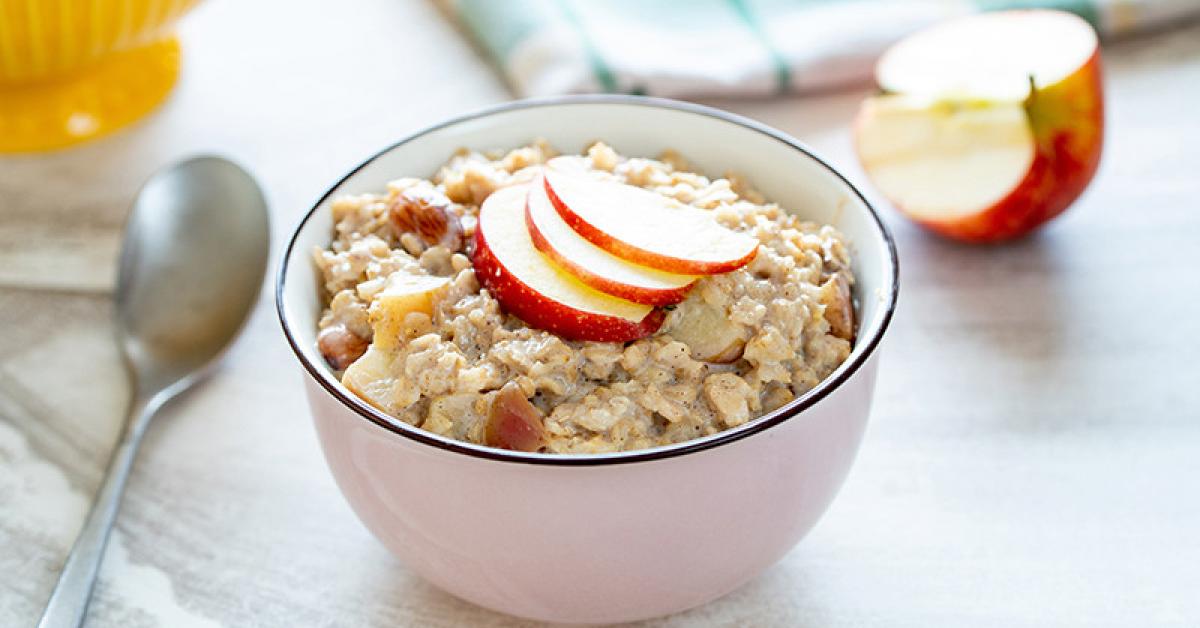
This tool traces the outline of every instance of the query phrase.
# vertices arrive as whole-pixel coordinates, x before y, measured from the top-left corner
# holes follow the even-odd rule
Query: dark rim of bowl
[[[655,97],[603,94],[567,96],[520,100],[493,106],[462,115],[422,129],[380,150],[343,176],[308,211],[290,237],[277,271],[275,291],[276,310],[287,341],[305,369],[320,385],[344,405],[381,428],[423,444],[481,459],[529,464],[561,466],[592,466],[652,461],[702,451],[736,441],[764,431],[787,420],[819,402],[851,377],[875,352],[892,319],[897,304],[899,270],[895,242],[872,205],[852,183],[801,142],[778,130],[745,117],[702,105]],[[335,383],[325,365],[316,365],[308,360],[292,332],[284,307],[284,289],[290,260],[299,235],[324,202],[345,182],[381,156],[413,140],[446,127],[503,112],[540,107],[577,104],[614,104],[675,110],[719,119],[770,137],[802,153],[826,169],[846,186],[865,206],[886,246],[891,286],[879,326],[871,337],[858,341],[866,343],[849,363],[802,396],[775,410],[737,427],[689,441],[646,449],[600,454],[556,454],[520,452],[498,449],[447,438],[408,424],[375,408]]]

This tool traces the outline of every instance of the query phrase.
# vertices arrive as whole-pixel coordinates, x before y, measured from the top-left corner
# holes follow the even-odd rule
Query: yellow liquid
[[[148,114],[166,97],[178,76],[179,45],[171,34],[174,23],[199,0],[0,0],[0,153],[40,151],[63,147],[110,133]]]

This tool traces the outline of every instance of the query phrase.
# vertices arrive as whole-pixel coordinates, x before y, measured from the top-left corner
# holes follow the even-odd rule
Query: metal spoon
[[[138,195],[127,223],[115,295],[117,337],[134,388],[124,432],[109,465],[108,472],[39,623],[40,628],[77,627],[82,623],[125,483],[145,429],[159,408],[202,378],[236,337],[259,297],[269,252],[269,230],[266,202],[255,180],[237,165],[218,157],[197,157],[155,173]]]

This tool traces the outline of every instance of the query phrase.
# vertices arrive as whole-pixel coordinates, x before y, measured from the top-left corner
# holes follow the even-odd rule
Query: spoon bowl
[[[136,200],[128,222],[120,261],[116,292],[118,341],[141,390],[158,390],[173,385],[189,375],[200,375],[231,343],[257,301],[269,253],[266,204],[256,182],[248,173],[228,160],[216,157],[196,157],[159,172],[145,185]]]

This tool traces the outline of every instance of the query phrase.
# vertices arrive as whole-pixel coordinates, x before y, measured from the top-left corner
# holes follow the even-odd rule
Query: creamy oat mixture
[[[658,334],[629,343],[574,342],[531,327],[505,312],[475,278],[468,253],[480,203],[498,187],[532,180],[541,164],[558,153],[541,141],[506,153],[459,152],[429,180],[406,178],[390,182],[386,193],[343,197],[333,203],[335,234],[329,248],[313,251],[323,276],[328,306],[320,321],[319,349],[338,372],[361,360],[344,378],[352,390],[380,409],[415,426],[457,439],[484,444],[487,415],[500,389],[511,380],[544,417],[548,453],[583,453],[631,450],[684,441],[734,427],[786,403],[815,386],[849,356],[854,330],[849,250],[843,237],[832,227],[799,220],[763,198],[736,175],[714,180],[691,172],[683,159],[669,152],[657,160],[623,157],[601,142],[590,147],[577,163],[592,176],[637,185],[708,210],[726,227],[752,234],[761,243],[754,261],[737,271],[700,279],[686,300],[673,307]],[[387,328],[390,338],[377,338],[372,326],[371,303],[390,280],[425,276],[450,278],[428,316],[416,311]]]

